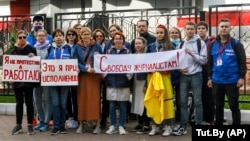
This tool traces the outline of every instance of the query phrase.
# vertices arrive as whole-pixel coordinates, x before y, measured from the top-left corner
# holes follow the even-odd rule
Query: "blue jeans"
[[[52,113],[52,104],[51,97],[49,91],[49,87],[45,86],[42,86],[34,88],[33,95],[36,107],[40,122],[43,123],[48,123],[50,121]],[[44,97],[44,104],[43,101],[43,95]]]
[[[123,126],[124,128],[124,124],[126,119],[127,105],[127,101],[109,101],[109,110],[111,122],[111,125],[116,126],[116,108],[118,106],[116,106],[118,102],[119,112],[119,126]]]
[[[192,90],[195,109],[195,124],[197,125],[201,124],[201,123],[203,119],[203,110],[201,93],[202,87],[202,74],[200,73],[195,73],[197,74],[189,75],[185,75],[181,74],[180,79],[180,97],[179,95],[180,101],[179,99],[180,105],[180,124],[186,126],[188,122],[189,115],[188,114],[188,102],[189,90]],[[191,89],[190,87],[191,85]]]
[[[66,116],[67,98],[70,86],[50,86],[50,92],[52,100],[53,110],[53,124],[55,128],[58,128],[65,127],[66,117]]]

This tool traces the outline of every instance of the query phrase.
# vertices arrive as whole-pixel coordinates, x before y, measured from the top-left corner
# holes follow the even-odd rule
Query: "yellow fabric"
[[[156,124],[160,124],[164,121],[162,120],[174,118],[174,109],[172,89],[171,79],[171,75],[169,74],[162,74],[159,72],[154,72],[153,74],[149,74],[147,80],[148,78],[148,85],[146,93],[144,100],[144,104],[147,110],[147,115],[153,119]]]

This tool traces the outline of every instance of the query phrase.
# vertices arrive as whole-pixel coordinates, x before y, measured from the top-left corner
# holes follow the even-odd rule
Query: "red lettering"
[[[62,71],[62,65],[57,66],[59,67],[59,71]]]
[[[100,69],[102,72],[106,72],[107,70],[107,68],[105,69],[102,68],[103,59],[107,59],[107,56],[101,56],[100,61]]]
[[[9,56],[5,56],[4,58],[5,62],[5,64],[9,64]]]

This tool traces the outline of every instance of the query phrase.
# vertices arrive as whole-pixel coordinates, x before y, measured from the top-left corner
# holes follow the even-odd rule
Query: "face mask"
[[[171,39],[171,42],[176,45],[178,45],[180,43],[180,39],[179,38],[177,39]]]
[[[42,26],[38,25],[39,26],[35,26],[34,29],[36,32],[40,29],[42,29]]]

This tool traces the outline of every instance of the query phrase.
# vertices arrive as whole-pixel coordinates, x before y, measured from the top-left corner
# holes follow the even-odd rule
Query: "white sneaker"
[[[159,133],[159,127],[155,125],[152,125],[152,128],[150,132],[149,133],[150,137],[151,136],[155,135]]]
[[[73,117],[69,117],[69,118],[66,125],[69,129],[72,124],[74,120],[73,121]]]
[[[124,135],[127,134],[127,133],[124,128],[125,127],[119,126],[119,133],[120,135]]]
[[[94,134],[100,134],[101,132],[101,128],[96,126],[94,130],[93,131]]]
[[[172,130],[171,126],[168,126],[166,125],[163,133],[162,136],[168,136],[172,134]]]
[[[113,125],[111,126],[110,126],[108,130],[107,129],[106,134],[113,134],[117,133],[116,127]]]
[[[78,121],[72,120],[71,124],[67,127],[69,128],[73,128],[73,129],[78,127]]]
[[[83,126],[79,126],[77,130],[76,131],[77,134],[82,134],[83,132]]]

